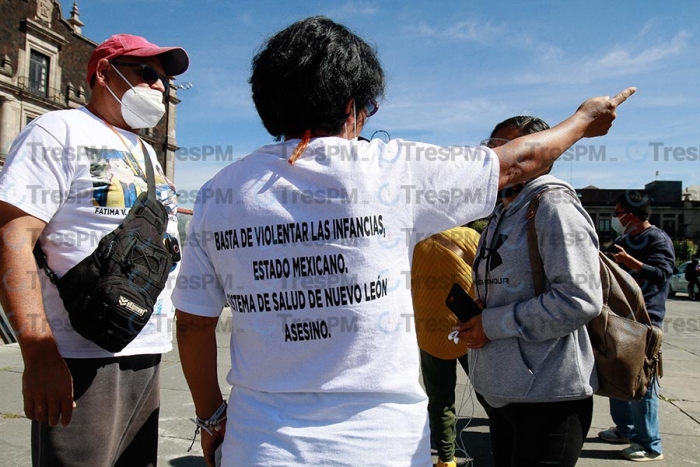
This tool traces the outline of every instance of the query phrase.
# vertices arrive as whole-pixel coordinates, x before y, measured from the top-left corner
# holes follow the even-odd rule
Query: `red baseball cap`
[[[185,50],[179,47],[160,47],[155,44],[148,42],[145,38],[138,36],[126,34],[117,34],[112,36],[100,44],[93,52],[88,63],[87,74],[87,80],[89,84],[96,71],[99,60],[103,58],[109,60],[122,56],[143,57],[152,57],[157,56],[160,60],[167,76],[176,76],[185,72],[189,65],[189,58]]]

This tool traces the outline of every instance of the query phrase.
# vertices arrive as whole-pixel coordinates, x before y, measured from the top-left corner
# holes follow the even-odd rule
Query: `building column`
[[[14,97],[5,95],[0,95],[0,165],[1,167],[9,151],[10,146],[16,135],[13,129],[13,121],[11,104],[16,100]]]
[[[170,90],[168,95],[165,100],[166,110],[165,118],[166,120],[166,134],[163,143],[163,147],[164,159],[162,167],[167,178],[177,185],[175,182],[175,170],[177,145],[176,132],[176,106],[181,102],[177,95],[177,90],[175,86],[170,86]]]

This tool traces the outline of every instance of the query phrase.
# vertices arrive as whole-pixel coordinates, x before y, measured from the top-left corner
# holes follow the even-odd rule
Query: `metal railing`
[[[1,306],[0,309],[0,341],[5,344],[8,344],[17,342],[16,338],[12,330],[8,320]]]
[[[34,88],[30,86],[29,78],[21,75],[18,79],[18,87],[23,91],[58,104],[62,104],[66,102],[66,96],[64,92],[59,89],[46,86],[42,89]]]

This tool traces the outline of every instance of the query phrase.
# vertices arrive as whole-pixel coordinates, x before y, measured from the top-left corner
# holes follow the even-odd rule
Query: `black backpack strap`
[[[141,146],[144,157],[144,163],[146,167],[147,186],[148,194],[148,198],[153,202],[157,202],[155,184],[155,178],[154,171],[150,155],[142,139],[138,138],[139,142]]]
[[[142,140],[138,138],[140,144],[143,152],[144,159],[144,163],[146,167],[147,187],[148,192],[147,196],[149,201],[153,203],[158,203],[156,195],[154,171],[150,156],[145,145]],[[48,265],[47,256],[41,247],[37,239],[33,251],[34,257],[39,268],[42,269],[52,283],[56,284],[59,279],[57,275]],[[157,215],[148,210],[144,210],[141,215],[148,216],[153,224],[159,226],[162,222]]]
[[[155,185],[155,176],[153,166],[148,152],[143,141],[139,138],[144,156],[144,163],[146,167],[147,187],[147,200],[141,204],[137,198],[137,202],[132,206],[136,208],[134,214],[147,219],[153,225],[161,232],[165,232],[167,228],[168,217],[166,208],[157,200]]]
[[[39,268],[42,269],[49,279],[51,283],[56,284],[58,280],[57,274],[48,266],[47,261],[47,257],[41,248],[38,239],[34,246],[33,253],[34,257]]]

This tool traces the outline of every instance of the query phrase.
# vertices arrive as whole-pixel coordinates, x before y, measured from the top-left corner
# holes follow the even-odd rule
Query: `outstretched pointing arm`
[[[499,158],[500,164],[499,189],[529,180],[539,175],[548,169],[554,161],[576,142],[583,138],[601,136],[607,134],[616,116],[617,107],[636,91],[636,87],[629,87],[613,97],[597,97],[586,100],[572,116],[550,129],[520,137],[504,145],[494,149]]]

